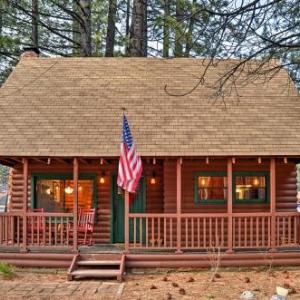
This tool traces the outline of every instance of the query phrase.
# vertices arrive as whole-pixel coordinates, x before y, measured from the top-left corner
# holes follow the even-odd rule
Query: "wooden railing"
[[[300,214],[290,213],[277,213],[276,216],[276,243],[277,247],[298,247],[300,243]]]
[[[236,213],[233,217],[233,248],[267,248],[271,247],[271,215],[268,213],[256,213],[252,214]]]
[[[182,250],[203,250],[216,249],[227,250],[229,246],[228,235],[228,230],[232,229],[232,248],[237,250],[240,249],[259,249],[264,250],[272,248],[272,239],[274,240],[276,248],[285,247],[300,247],[300,214],[296,213],[289,213],[277,212],[273,215],[268,212],[263,213],[233,213],[232,218],[232,228],[228,228],[228,215],[220,213],[216,214],[202,213],[200,214],[196,213],[182,214],[179,216],[181,224],[181,246]],[[131,231],[130,244],[130,249],[174,249],[176,246],[177,236],[176,225],[179,217],[175,214],[143,214],[129,213],[129,227]],[[274,237],[272,234],[272,217],[276,228]]]
[[[23,221],[23,216],[19,213],[0,213],[0,245],[19,247],[23,244],[23,227],[22,229]]]
[[[176,246],[176,225],[177,227],[176,218],[176,214],[141,214],[136,213],[132,214],[129,214],[129,227],[131,230],[130,241],[133,248],[145,249],[174,249]]]
[[[192,249],[225,248],[227,245],[227,219],[224,215],[208,214],[182,214],[181,219],[182,228],[183,240],[181,244],[183,249]]]
[[[277,212],[273,214],[267,212],[263,213],[232,213],[232,228],[228,222],[230,215],[219,213],[215,214],[201,213],[178,214],[129,213],[130,249],[167,250],[178,250],[177,240],[179,237],[182,251],[190,250],[229,249],[229,230],[232,230],[232,249],[272,249],[274,243],[275,248],[285,248],[300,247],[300,214],[289,212]],[[12,212],[10,213],[0,213],[0,246],[13,247],[28,249],[40,247],[57,248],[74,248],[74,240],[73,213],[60,213]],[[177,223],[179,219],[181,226],[181,236],[177,234]],[[274,223],[275,230],[271,230]]]
[[[0,246],[9,246],[27,248],[41,247],[60,248],[68,248],[72,247],[74,234],[73,225],[73,214],[67,213],[44,213],[28,212],[24,214],[23,212],[14,212],[12,213],[0,213]],[[25,229],[26,234],[23,233]]]

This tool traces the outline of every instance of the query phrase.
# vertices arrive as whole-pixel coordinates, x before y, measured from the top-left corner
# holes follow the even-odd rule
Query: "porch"
[[[130,211],[129,194],[124,195],[124,241],[116,248],[118,252],[125,252],[128,256],[138,254],[190,254],[227,253],[254,252],[279,253],[284,252],[287,257],[300,250],[300,216],[296,211],[296,173],[295,166],[298,160],[291,157],[204,158],[177,158],[145,159],[145,189],[143,193],[145,200],[144,211]],[[48,253],[103,252],[103,248],[81,246],[78,242],[77,227],[79,195],[78,190],[81,173],[94,172],[97,185],[95,192],[98,204],[96,225],[99,231],[95,231],[95,244],[106,246],[119,242],[113,239],[114,209],[112,205],[113,182],[118,159],[68,158],[52,158],[49,164],[49,158],[2,158],[5,162],[18,170],[12,179],[12,206],[8,212],[0,214],[0,252],[44,252]],[[31,212],[27,210],[32,204],[32,175],[42,171],[49,173],[72,173],[73,200],[72,212]],[[265,187],[266,201],[249,203],[238,203],[235,198],[235,172],[247,172],[266,173],[267,183]],[[211,203],[205,198],[204,204],[194,201],[195,175],[198,171],[225,174],[222,178],[226,180],[221,192],[226,194],[220,203]],[[35,228],[31,224],[43,223],[43,226]],[[100,184],[102,176],[105,176],[105,183]],[[16,195],[21,199],[22,203],[16,201]],[[155,184],[150,183],[155,177]]]

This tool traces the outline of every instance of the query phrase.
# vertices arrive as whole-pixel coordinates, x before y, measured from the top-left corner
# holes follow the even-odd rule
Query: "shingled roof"
[[[222,62],[209,69],[204,85],[200,85],[194,92],[183,97],[171,96],[164,91],[165,84],[170,93],[184,93],[194,86],[205,67],[205,61],[194,59],[113,58],[22,58],[0,92],[1,119],[0,134],[0,156],[72,156],[109,157],[118,156],[121,130],[121,107],[126,107],[128,118],[139,153],[144,156],[269,155],[300,155],[300,99],[294,86],[290,84],[287,74],[283,69],[269,81],[259,80],[246,85],[238,83],[235,92],[225,98],[226,108],[221,100],[215,97],[208,85],[216,80],[232,62]],[[236,92],[240,95],[238,100]]]

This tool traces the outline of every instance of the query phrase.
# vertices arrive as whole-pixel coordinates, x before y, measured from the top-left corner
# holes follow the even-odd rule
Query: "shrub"
[[[15,267],[11,265],[6,263],[0,262],[0,273],[3,277],[7,279],[11,279],[15,274]]]

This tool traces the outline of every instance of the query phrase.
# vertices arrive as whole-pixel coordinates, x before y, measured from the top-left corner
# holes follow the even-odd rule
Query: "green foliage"
[[[232,58],[272,58],[280,59],[289,71],[292,78],[300,83],[299,17],[300,7],[297,0],[280,0],[271,5],[268,0],[260,9],[260,5],[251,5],[242,11],[241,7],[247,7],[251,1],[247,1],[205,0],[147,0],[147,28],[148,56],[174,56]],[[82,11],[78,5],[80,1],[64,0],[39,1],[39,21],[38,28],[40,49],[44,55],[73,56],[82,56],[82,35],[86,31],[80,15]],[[32,45],[32,0],[0,0],[0,87],[18,61],[23,48]],[[87,55],[100,56],[105,55],[109,1],[100,0],[81,1],[91,4],[91,10],[89,15],[90,23],[91,50]],[[114,0],[117,4],[115,41],[114,56],[123,56],[128,55],[127,51],[133,40],[129,38],[128,30],[133,14],[133,5],[136,0]],[[227,12],[240,11],[240,12],[226,16]],[[269,41],[270,37],[277,43],[273,44]]]
[[[9,264],[2,262],[0,262],[0,274],[4,277],[2,278],[9,279],[10,279],[14,277],[15,275],[15,267]]]
[[[0,185],[7,185],[8,181],[9,169],[7,166],[1,165],[0,166]]]

